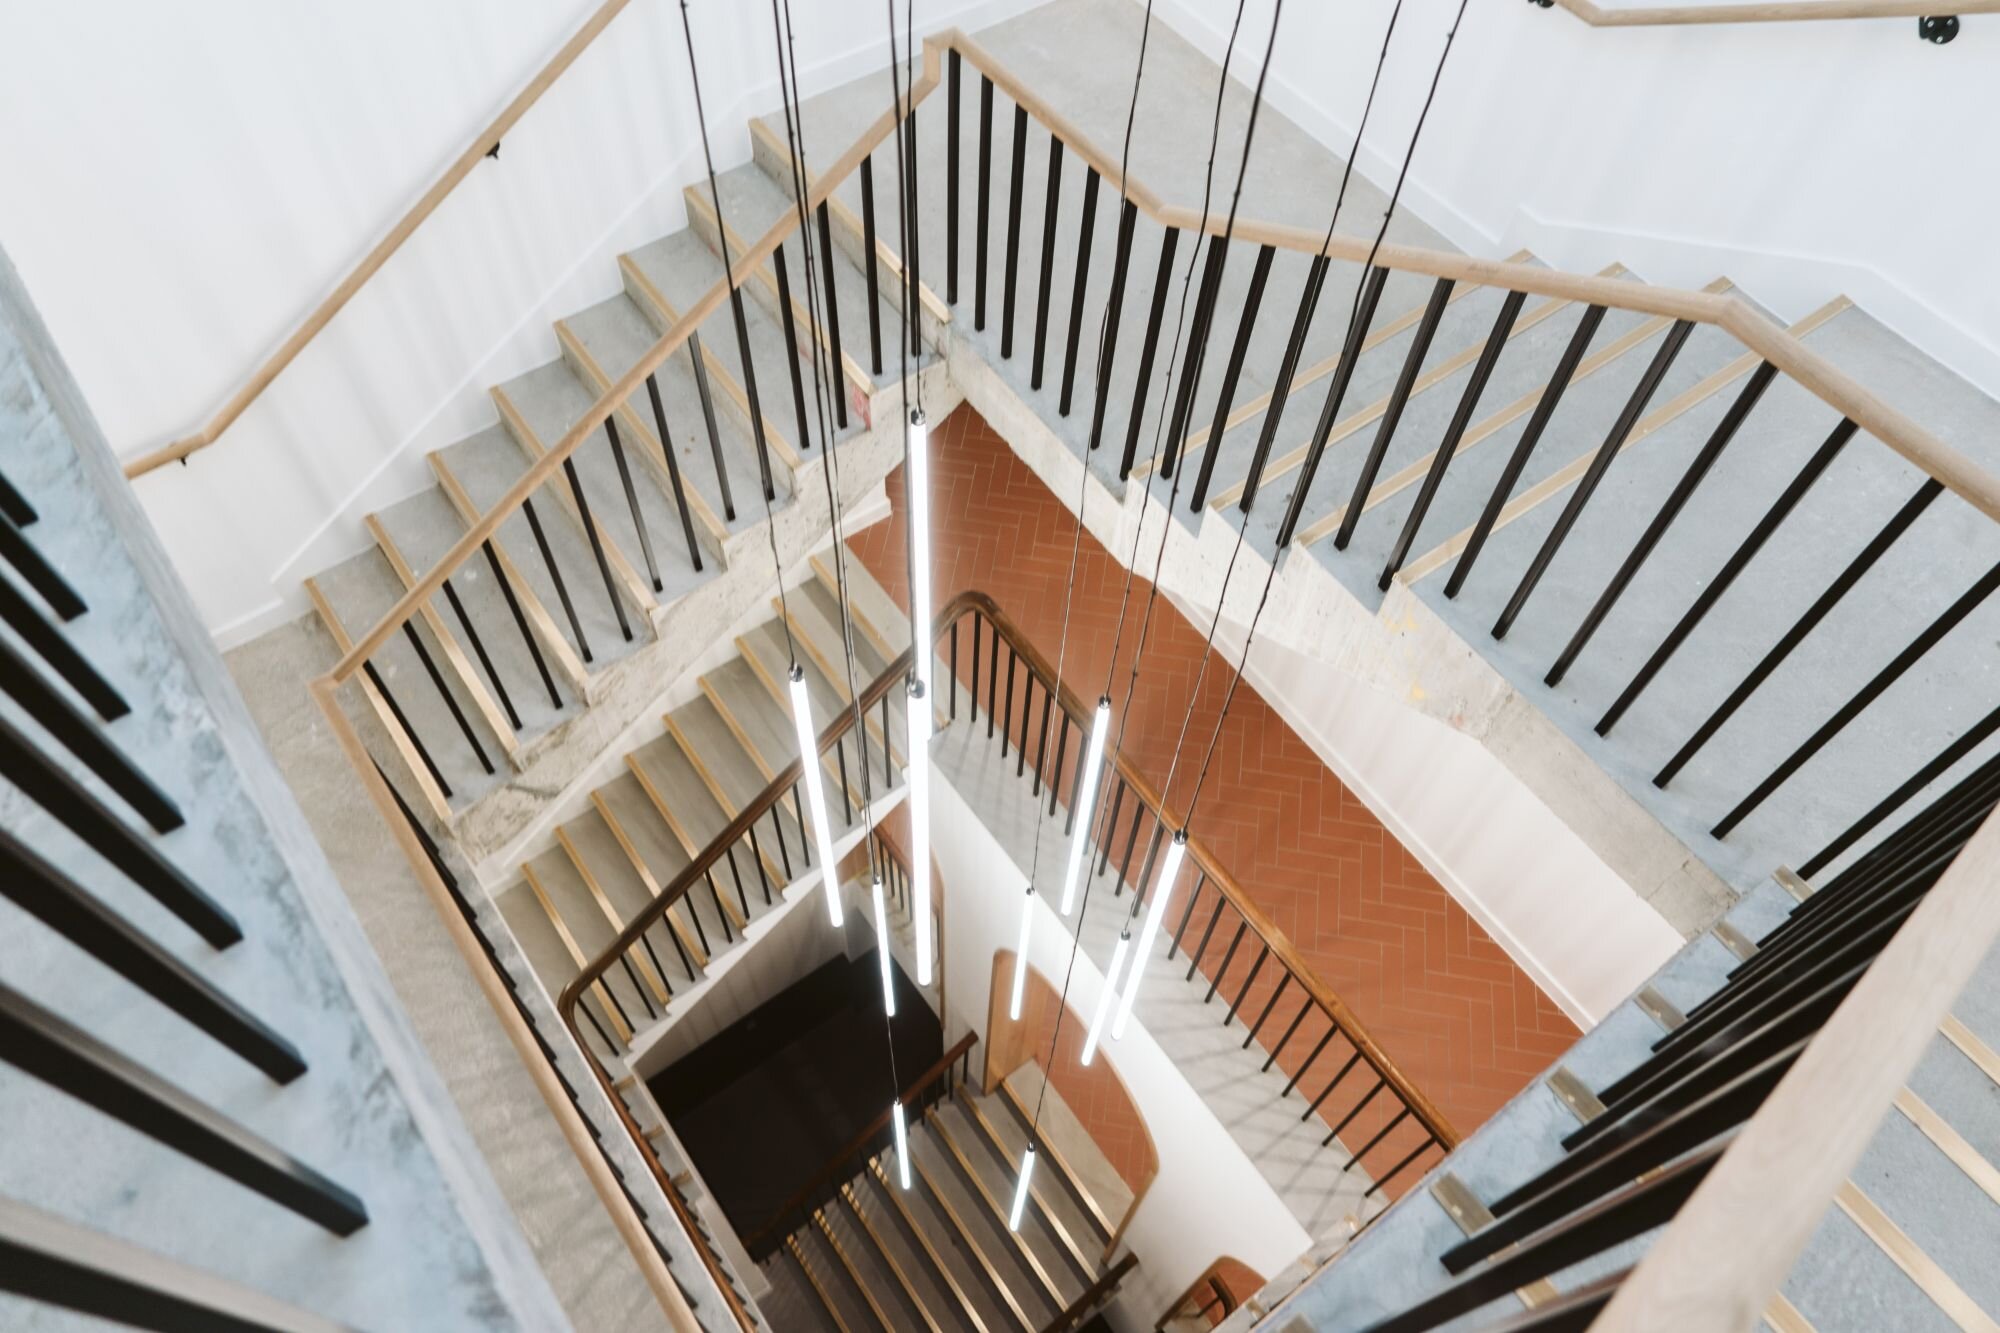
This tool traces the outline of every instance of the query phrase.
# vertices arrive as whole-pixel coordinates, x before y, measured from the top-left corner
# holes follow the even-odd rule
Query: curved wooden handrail
[[[631,0],[606,0],[475,138],[360,261],[196,432],[126,463],[125,476],[132,480],[212,445],[273,382],[488,154],[497,150],[501,140]]]
[[[1937,0],[1773,0],[1763,3],[1727,3],[1711,5],[1600,6],[1589,0],[1554,0],[1563,8],[1592,27],[1678,26],[1874,19],[1919,18],[1945,13],[1956,15],[2000,13],[2000,0],[1965,0],[1941,6]]]
[[[744,286],[797,226],[797,209],[789,210],[738,258],[727,275],[690,306],[637,362],[599,397],[484,514],[327,673],[335,682],[347,681],[392,634],[438,591],[447,574],[477,554],[480,547],[516,509],[556,472],[577,447],[606,421],[728,298],[730,290]],[[919,104],[937,84],[943,47],[927,40],[925,72],[906,91],[902,107],[885,110],[833,165],[811,181],[804,206],[809,214],[892,133],[907,109]]]
[[[794,1192],[773,1214],[771,1219],[748,1234],[740,1237],[746,1249],[752,1250],[775,1229],[783,1227],[793,1214],[808,1205],[861,1152],[890,1126],[892,1112],[887,1108],[826,1162],[807,1183]],[[901,1096],[902,1103],[908,1105],[933,1083],[946,1074],[978,1043],[976,1034],[968,1032],[927,1070],[904,1089]]]
[[[1189,836],[1186,854],[1295,978],[1305,993],[1436,1142],[1448,1152],[1461,1138],[1447,1117],[1420,1091],[1370,1035],[1350,1009],[1316,975],[1290,939],[1253,901],[1198,837]],[[576,1010],[583,994],[713,869],[736,844],[786,796],[803,775],[803,759],[793,758],[737,816],[563,988],[556,1002],[561,1018],[588,1056],[594,1073],[609,1089],[610,1079],[576,1028]],[[1076,725],[1086,729],[1092,712],[1065,684],[1058,689],[1055,669],[991,596],[979,591],[963,591],[944,605],[933,620],[933,643],[966,614],[978,614],[1007,639],[1032,677],[1054,696]],[[848,705],[821,730],[814,755],[824,754],[895,687],[900,685],[914,662],[914,647],[905,649]],[[1139,800],[1166,824],[1177,827],[1156,788],[1135,770],[1126,756],[1114,750],[1106,758]],[[650,1148],[641,1137],[640,1149],[651,1162]]]
[[[1717,326],[1996,522],[2000,522],[2000,479],[1883,400],[1739,297],[1557,271],[1524,263],[1487,259],[1391,243],[1377,251],[1375,263],[1385,268]],[[796,210],[790,210],[739,256],[730,272],[689,308],[636,364],[595,402],[330,670],[329,677],[342,683],[438,590],[448,572],[464,563],[655,370],[765,262],[797,225]],[[1104,180],[1118,182],[1138,209],[1160,225],[1221,236],[1227,223],[1163,201],[1141,181],[1124,177],[1116,158],[1028,88],[975,39],[953,28],[924,39],[924,70],[906,92],[903,108],[885,111],[807,190],[807,211],[815,208],[893,132],[903,110],[921,104],[939,83],[944,53],[954,51],[1026,109]],[[1238,219],[1231,235],[1245,242],[1359,262],[1368,258],[1368,244],[1361,238],[1325,235],[1298,227]]]
[[[1382,244],[1374,260],[1379,267],[1717,326],[1996,522],[2000,522],[2000,479],[1870,391],[1740,297],[1564,272],[1520,262],[1484,259],[1408,245]],[[1205,219],[1198,211],[1164,202],[1152,189],[1122,173],[1118,158],[1026,86],[976,40],[954,29],[932,40],[952,48],[1049,130],[1109,185],[1120,184],[1139,211],[1161,226],[1293,251],[1364,263],[1370,252],[1369,238],[1335,235],[1328,243],[1324,231],[1234,218],[1213,214]],[[1979,4],[2000,11],[2000,0],[1977,0]],[[1841,4],[1875,3],[1879,0],[1837,0]]]

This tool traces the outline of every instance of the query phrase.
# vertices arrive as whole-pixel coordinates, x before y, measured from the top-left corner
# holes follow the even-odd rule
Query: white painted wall
[[[1134,1023],[1120,1041],[1102,1046],[1098,1058],[1109,1060],[1138,1107],[1159,1155],[1159,1173],[1135,1214],[1125,1237],[1141,1262],[1114,1312],[1124,1328],[1144,1328],[1220,1254],[1234,1255],[1261,1273],[1277,1273],[1307,1249],[1311,1239],[1142,1024]],[[1010,854],[935,764],[932,809],[933,848],[946,894],[944,974],[951,1025],[947,1044],[969,1029],[984,1031],[994,955],[1017,944],[1022,880]],[[1071,937],[1061,917],[1038,895],[1039,918],[1031,930],[1030,964],[1046,977],[1061,977],[1070,965]],[[1075,1012],[1092,1013],[1103,986],[1103,974],[1079,952],[1071,975],[1068,1003]]]
[[[356,0],[335,7],[213,0],[192,6],[104,0],[88,5],[6,5],[0,48],[0,235],[117,452],[129,458],[196,429],[594,10],[598,0]],[[304,610],[299,579],[367,545],[360,516],[430,484],[422,455],[495,420],[485,389],[556,356],[551,320],[617,293],[616,254],[682,225],[681,187],[701,172],[677,0],[635,0],[508,136],[497,163],[483,163],[229,433],[188,467],[163,469],[138,483],[141,497],[212,631],[232,643]],[[778,105],[768,5],[693,0],[694,29],[718,169],[748,160],[747,118]],[[885,13],[869,0],[817,0],[794,6],[806,95],[886,64]],[[922,0],[918,27],[986,24],[1028,7],[1029,0]]]
[[[1585,1031],[1641,987],[1683,943],[1677,932],[1481,743],[1380,691],[1264,637],[1251,651],[1244,674],[1258,692],[1530,977]],[[1242,660],[1243,627],[1227,618],[1214,636],[1218,653],[1231,663]],[[1188,607],[1173,599],[1192,623],[1206,625],[1214,611]]]
[[[2000,120],[2000,19],[1968,17],[1955,43],[1937,48],[1917,40],[1914,19],[1594,30],[1564,11],[1507,0],[1468,5],[1404,194],[1404,203],[1468,251],[1496,257],[1526,246],[1551,265],[1588,272],[1617,259],[1650,281],[1696,286],[1725,274],[1779,316],[1792,319],[1844,292],[1915,344],[1994,395],[2000,392],[2000,254],[1984,234],[2000,200],[1984,130]],[[1393,0],[1288,5],[1266,93],[1273,105],[1345,156],[1351,145]],[[1457,0],[1405,0],[1358,165],[1387,187],[1400,164]],[[1237,7],[1228,0],[1157,0],[1154,12],[1219,61]],[[1271,0],[1251,0],[1233,68],[1253,81],[1272,15]]]

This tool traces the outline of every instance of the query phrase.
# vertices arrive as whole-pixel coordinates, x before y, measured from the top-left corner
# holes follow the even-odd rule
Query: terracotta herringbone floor
[[[1471,1131],[1575,1041],[1577,1029],[1332,773],[1247,682],[1237,691],[1192,827],[1386,1051],[1463,1134]],[[1123,752],[1155,785],[1164,784],[1201,657],[1207,625],[1191,626],[1163,596],[1155,602],[1134,698],[1127,705],[1126,682],[1149,585],[1135,579],[1117,669],[1111,659],[1126,571],[1086,533],[1071,581],[1072,515],[978,415],[964,407],[938,426],[933,437],[935,604],[974,588],[993,596],[1052,661],[1061,646],[1066,592],[1071,594],[1064,682],[1088,700],[1108,683],[1124,719]],[[906,605],[903,473],[887,482],[895,516],[851,538],[850,546],[885,589]],[[1199,683],[1183,759],[1167,797],[1173,810],[1184,809],[1233,671],[1218,654]],[[1319,1114],[1332,1126],[1354,1109],[1373,1082],[1360,1073],[1324,1101]],[[1295,1071],[1326,1031],[1314,1012],[1281,1051],[1279,1066]],[[1341,1140],[1356,1147],[1389,1121],[1383,1096],[1356,1118]],[[1314,1095],[1347,1058],[1345,1043],[1334,1042],[1300,1083]],[[1277,985],[1278,968],[1268,966],[1242,1001],[1246,1017],[1259,1011]],[[1404,1155],[1388,1147],[1422,1142],[1405,1123],[1368,1162],[1381,1169]],[[1293,988],[1259,1039],[1274,1045],[1300,998]],[[1244,983],[1252,951],[1246,948],[1229,972],[1225,995]],[[1228,922],[1203,956],[1203,972],[1215,975]]]

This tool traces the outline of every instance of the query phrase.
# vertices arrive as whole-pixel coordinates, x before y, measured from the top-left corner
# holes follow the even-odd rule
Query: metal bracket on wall
[[[1959,33],[1960,21],[1956,15],[1940,15],[1938,16],[1923,16],[1918,19],[1918,28],[1920,39],[1933,44],[1941,45],[1951,43]]]

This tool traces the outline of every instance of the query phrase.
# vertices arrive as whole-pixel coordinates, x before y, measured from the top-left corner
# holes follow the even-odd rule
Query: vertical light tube
[[[934,946],[930,879],[929,770],[929,741],[932,719],[928,690],[921,680],[912,679],[906,686],[908,751],[906,765],[911,834],[911,890],[915,903],[915,924],[918,986],[928,986],[932,983]]]
[[[928,695],[933,680],[931,549],[930,483],[928,473],[928,421],[920,408],[913,408],[908,415],[906,495],[910,543],[910,620],[917,676]]]
[[[900,1097],[893,1105],[894,1139],[898,1166],[900,1187],[906,1192],[911,1188],[911,1170],[907,1145],[904,1108]]]
[[[1100,1040],[1106,1018],[1111,1011],[1121,973],[1131,942],[1129,924],[1121,932],[1090,1024],[1081,1054],[1081,1064],[1087,1067],[1091,1064]]]
[[[1074,836],[1071,843],[1060,902],[1060,913],[1065,917],[1070,916],[1088,847],[1091,815],[1108,732],[1112,705],[1108,695],[1100,698],[1095,712],[1087,752],[1074,791]]]
[[[1165,858],[1160,877],[1148,905],[1146,918],[1125,990],[1121,998],[1111,1033],[1114,1040],[1122,1039],[1136,999],[1146,962],[1155,945],[1160,926],[1173,891],[1185,855],[1187,839],[1185,829],[1176,833]]]
[[[879,874],[874,877],[872,888],[872,902],[874,911],[878,952],[884,995],[885,1013],[887,1017],[894,1018],[896,1010],[894,979],[884,898],[884,884]]]
[[[791,702],[801,759],[802,775],[807,791],[809,812],[815,833],[821,863],[820,867],[831,924],[838,929],[843,921],[834,845],[823,786],[823,777],[803,667],[795,662],[791,668],[790,683]]]
[[[1036,1148],[1030,1143],[1025,1149],[1009,1217],[1009,1230],[1018,1232],[1024,1213],[1036,1156]]]
[[[1017,960],[1011,991],[1009,1013],[1010,1020],[1019,1021],[1022,1012],[1025,983],[1028,967],[1028,956],[1036,894],[1032,883],[1026,887],[1023,899],[1021,920],[1017,944]]]

